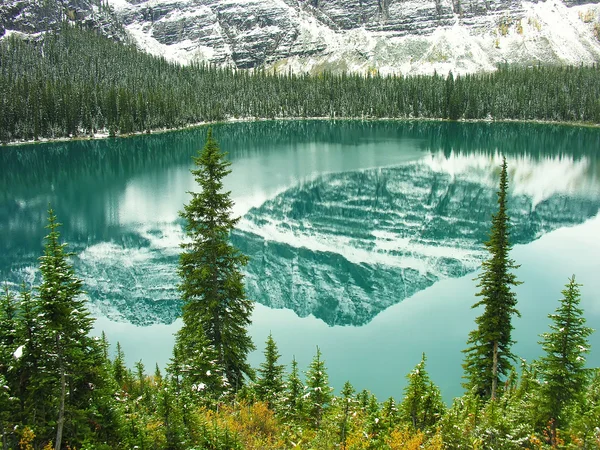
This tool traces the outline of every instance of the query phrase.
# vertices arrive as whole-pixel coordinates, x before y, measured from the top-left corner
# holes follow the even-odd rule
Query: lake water
[[[480,261],[486,257],[483,247],[495,207],[501,153],[507,155],[510,188],[509,211],[512,219],[513,257],[521,266],[516,272],[523,284],[516,289],[521,317],[514,320],[515,354],[530,361],[540,355],[539,334],[548,329],[547,314],[556,309],[562,288],[572,273],[582,285],[582,303],[589,325],[600,329],[600,129],[526,124],[328,121],[278,121],[216,125],[213,133],[232,162],[232,173],[224,182],[235,202],[235,213],[243,217],[231,240],[251,259],[246,271],[247,294],[257,302],[250,331],[258,350],[249,356],[253,366],[260,364],[265,337],[272,331],[286,365],[294,356],[305,370],[319,345],[323,353],[332,385],[338,390],[349,379],[357,389],[369,388],[381,401],[390,396],[401,399],[406,376],[426,352],[431,378],[439,385],[446,400],[461,394],[462,350],[478,310],[472,310]],[[52,205],[62,223],[62,238],[69,243],[77,273],[85,282],[98,333],[104,330],[112,344],[120,341],[130,364],[141,359],[149,371],[169,361],[174,333],[180,326],[176,268],[182,233],[178,212],[196,187],[190,172],[192,155],[203,146],[206,128],[121,139],[45,144],[0,148],[0,280],[34,282],[39,275],[34,267],[41,252],[48,204]],[[590,365],[600,366],[600,331],[591,337]]]

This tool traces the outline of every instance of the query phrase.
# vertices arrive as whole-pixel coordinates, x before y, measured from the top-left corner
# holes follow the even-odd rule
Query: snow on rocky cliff
[[[589,64],[600,62],[600,4],[589,2],[552,0],[533,2],[509,0],[263,0],[108,0],[126,28],[140,46],[147,51],[185,64],[195,60],[240,68],[263,67],[279,71],[318,72],[323,70],[414,74],[452,71],[462,73],[491,70],[503,62],[528,65],[540,63]]]

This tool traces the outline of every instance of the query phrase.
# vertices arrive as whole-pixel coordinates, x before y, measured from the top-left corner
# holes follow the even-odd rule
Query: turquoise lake
[[[305,370],[319,346],[326,362],[331,384],[338,391],[347,379],[358,389],[368,388],[382,401],[391,396],[401,400],[406,375],[426,352],[428,371],[447,401],[461,394],[462,353],[468,333],[474,326],[477,277],[495,203],[502,154],[506,155],[509,171],[512,257],[521,267],[515,272],[523,284],[516,288],[521,316],[514,319],[515,354],[529,361],[540,355],[539,334],[546,331],[568,277],[574,274],[582,287],[582,304],[589,326],[600,329],[600,129],[536,124],[369,121],[273,121],[214,125],[212,131],[233,164],[225,184],[235,202],[234,213],[242,218],[231,240],[251,259],[246,269],[247,294],[257,302],[250,331],[258,350],[249,356],[254,367],[260,363],[265,339],[271,331],[286,365],[295,357]],[[197,188],[190,172],[192,157],[203,145],[207,128],[115,139],[0,147],[0,281],[35,283],[39,275],[35,267],[42,248],[48,204],[52,205],[63,225],[61,235],[75,254],[73,262],[89,296],[89,307],[96,319],[95,334],[105,331],[112,345],[120,341],[130,364],[141,359],[149,372],[167,363],[180,321],[176,270],[180,243],[184,238],[178,212]],[[600,330],[591,337],[590,366],[600,367]]]

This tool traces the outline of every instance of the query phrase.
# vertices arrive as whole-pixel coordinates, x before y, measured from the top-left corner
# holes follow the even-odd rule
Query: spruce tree
[[[306,385],[305,390],[307,391],[305,397],[308,404],[308,411],[315,427],[319,427],[325,410],[331,401],[331,388],[328,383],[328,377],[325,365],[319,347],[317,347],[317,351],[306,373]]]
[[[218,359],[214,346],[208,340],[200,328],[194,335],[180,331],[176,334],[176,343],[174,349],[174,355],[167,369],[170,374],[178,378],[182,395],[190,395],[201,394],[208,400],[217,398],[225,389],[226,383],[221,366],[217,363]]]
[[[23,284],[21,289],[17,325],[17,341],[23,345],[20,358],[14,362],[18,382],[15,388],[16,394],[19,400],[19,420],[37,428],[38,424],[43,424],[44,416],[43,412],[45,405],[42,401],[44,381],[40,374],[40,365],[44,351],[42,340],[43,332],[43,322],[39,315],[39,302],[32,296],[32,292]]]
[[[403,422],[408,423],[416,430],[425,430],[434,426],[440,419],[445,412],[445,408],[439,388],[432,382],[425,368],[426,357],[424,353],[421,360],[411,372],[407,376],[408,385],[404,388],[404,398],[400,406],[399,411],[400,418]]]
[[[10,400],[14,398],[16,380],[14,367],[15,361],[16,350],[16,309],[14,296],[6,283],[4,295],[0,299],[0,430],[2,441],[2,448],[9,448],[10,439],[13,434],[14,422],[14,401]]]
[[[291,365],[291,371],[288,376],[286,381],[283,402],[285,416],[291,420],[298,421],[302,418],[304,407],[304,399],[303,397],[304,385],[299,375],[298,364],[294,356]]]
[[[277,346],[270,333],[266,342],[266,347],[264,352],[265,360],[260,366],[258,370],[258,379],[256,385],[256,391],[259,399],[267,402],[270,408],[274,408],[283,391],[283,383],[284,365],[278,363],[280,356]]]
[[[580,284],[576,284],[574,274],[569,280],[562,292],[563,296],[555,313],[547,315],[553,322],[550,326],[551,331],[541,335],[542,339],[540,343],[545,353],[538,362],[539,375],[543,382],[541,386],[543,409],[546,415],[546,419],[551,423],[551,444],[556,445],[556,429],[564,425],[566,421],[565,414],[566,408],[575,400],[580,398],[588,386],[590,371],[585,368],[586,361],[585,354],[589,352],[589,345],[588,338],[594,330],[585,325],[586,321],[583,315],[583,310],[579,307],[580,299]]]
[[[43,383],[50,389],[48,393],[49,397],[57,396],[52,419],[56,422],[55,449],[61,450],[67,414],[69,417],[69,431],[73,438],[75,430],[87,422],[84,418],[92,396],[93,383],[102,383],[95,374],[95,367],[101,363],[102,351],[96,341],[89,336],[93,321],[86,308],[83,296],[82,282],[75,274],[72,266],[68,259],[72,255],[66,251],[66,244],[60,243],[59,224],[51,208],[48,213],[48,225],[49,233],[45,239],[44,254],[40,258],[40,269],[42,280],[39,290],[39,315],[43,332],[42,339],[45,348],[40,365],[43,369],[40,374],[44,379]],[[80,424],[76,418],[82,419]]]
[[[247,355],[254,347],[246,328],[251,322],[253,303],[246,297],[241,269],[247,262],[247,257],[243,255],[230,243],[229,236],[239,218],[233,218],[231,209],[233,205],[229,192],[223,191],[223,179],[229,172],[230,162],[226,161],[226,155],[221,152],[209,129],[205,146],[194,160],[197,168],[191,171],[202,190],[198,193],[191,192],[192,198],[180,214],[185,221],[185,232],[190,240],[180,245],[183,249],[178,270],[181,280],[179,287],[184,301],[183,312],[183,326],[177,337],[178,341],[198,341],[197,334],[204,333],[216,352],[216,360],[233,390],[237,391],[244,384],[244,374],[252,377],[253,372],[246,360]],[[191,358],[192,348],[181,346],[183,360]]]
[[[507,211],[508,178],[506,158],[503,158],[501,169],[498,196],[498,212],[492,216],[492,225],[489,240],[484,244],[491,257],[482,263],[482,273],[478,276],[480,290],[476,295],[482,298],[471,307],[484,306],[484,312],[474,320],[478,328],[470,332],[467,342],[468,347],[462,351],[466,354],[463,366],[467,381],[463,386],[481,397],[495,399],[500,379],[510,373],[515,358],[511,351],[511,346],[514,342],[510,336],[513,328],[511,320],[514,314],[518,315],[516,294],[510,288],[519,284],[515,275],[510,271],[519,267],[508,255],[512,247],[509,241],[509,218]]]
[[[340,448],[345,450],[348,446],[346,445],[349,427],[349,421],[351,416],[353,404],[357,402],[354,397],[355,390],[349,381],[346,381],[341,392],[341,399],[340,430]]]

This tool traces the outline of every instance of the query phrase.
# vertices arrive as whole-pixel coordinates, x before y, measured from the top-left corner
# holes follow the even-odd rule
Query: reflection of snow
[[[179,210],[189,201],[188,191],[197,189],[196,184],[188,168],[184,166],[136,177],[128,181],[126,188],[120,196],[116,208],[107,205],[107,221],[120,225],[163,222],[171,222],[177,219]]]
[[[576,160],[572,156],[534,157],[527,155],[515,157],[507,157],[507,163],[509,171],[509,190],[514,195],[524,195],[531,198],[533,207],[556,194],[589,197],[600,197],[600,179],[589,177],[590,163],[586,157]],[[449,157],[440,152],[424,158],[424,163],[434,171],[448,173],[453,177],[460,176],[464,180],[476,182],[494,188],[498,183],[499,170],[502,160],[501,155],[465,154],[456,155],[452,153]]]

